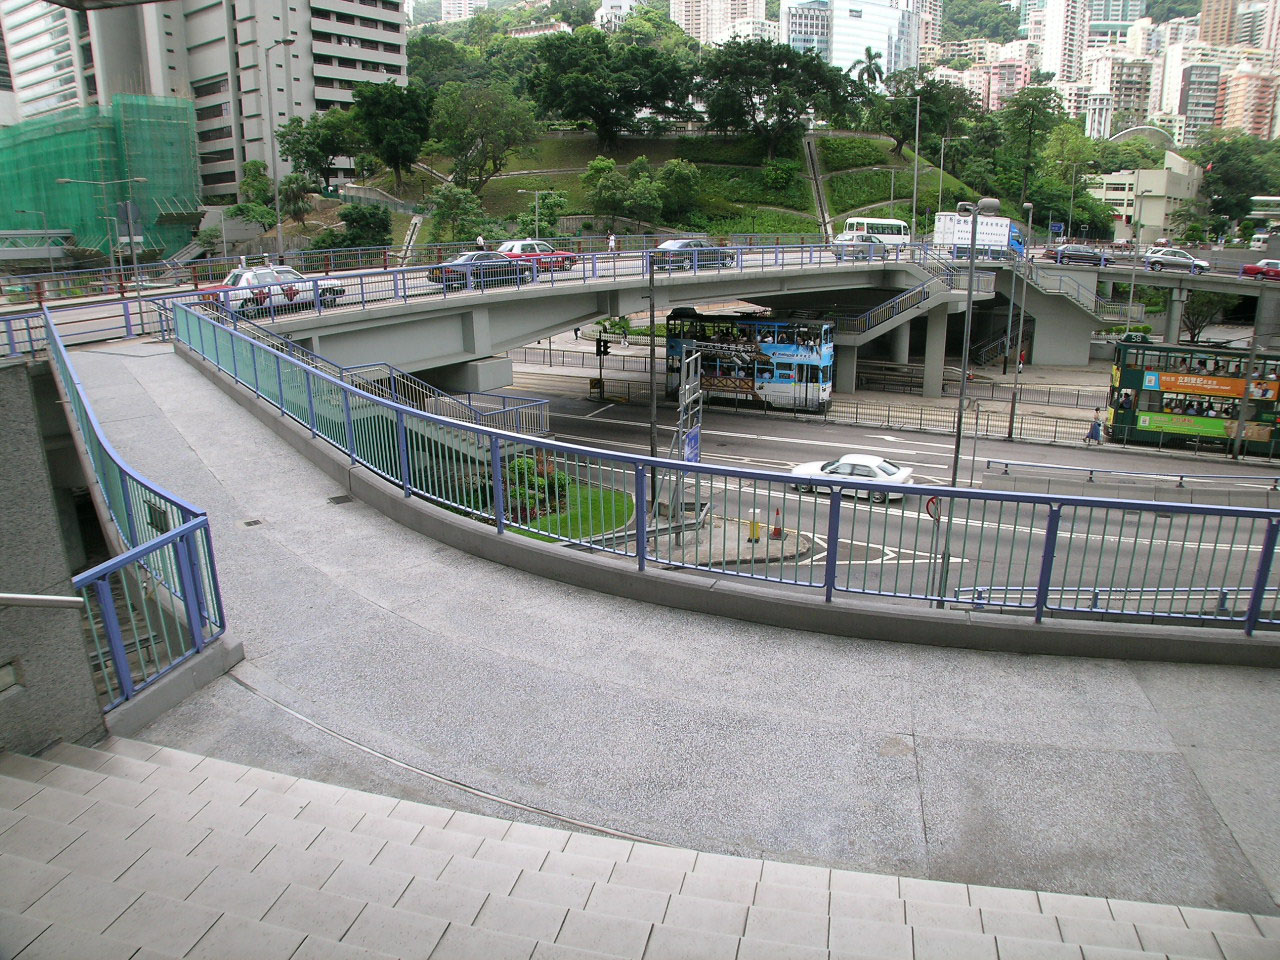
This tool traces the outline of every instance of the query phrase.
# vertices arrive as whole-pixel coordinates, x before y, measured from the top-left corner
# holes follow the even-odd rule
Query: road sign
[[[700,462],[700,425],[696,424],[689,429],[684,438],[684,446],[683,457],[686,462]]]
[[[938,496],[930,496],[925,503],[925,509],[929,516],[933,519],[936,524],[940,519],[940,502]]]
[[[1064,224],[1061,222],[1051,222],[1049,228],[1051,233],[1062,234],[1064,231]]]

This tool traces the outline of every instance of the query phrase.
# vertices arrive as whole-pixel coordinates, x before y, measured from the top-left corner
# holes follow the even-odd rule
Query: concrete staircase
[[[1163,957],[1270,960],[1280,957],[1280,918],[1219,911],[886,876],[710,854],[506,821],[352,790],[134,741],[111,738],[97,749],[61,744],[38,759],[0,753],[0,958],[246,958],[250,960],[399,957],[420,960],[599,960],[604,957],[649,960],[1118,960]]]

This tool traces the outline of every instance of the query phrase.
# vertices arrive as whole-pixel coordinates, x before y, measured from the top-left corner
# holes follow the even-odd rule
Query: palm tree
[[[876,51],[868,45],[865,49],[864,58],[854,61],[850,69],[860,83],[872,90],[884,79],[885,73],[883,63],[877,62],[883,59],[883,52]]]

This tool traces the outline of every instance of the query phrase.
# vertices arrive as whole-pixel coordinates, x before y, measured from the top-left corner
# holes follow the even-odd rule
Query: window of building
[[[232,134],[232,130],[231,126],[224,126],[196,132],[197,138],[199,142],[204,143],[231,138]]]
[[[201,164],[206,164],[224,162],[230,161],[234,159],[234,149],[228,148],[199,154]]]
[[[220,79],[203,83],[193,85],[192,89],[194,96],[199,97],[211,96],[228,91],[229,87],[228,79],[224,77]]]
[[[213,186],[234,183],[236,179],[235,170],[207,174],[201,175],[201,181],[204,186]]]
[[[195,111],[196,121],[216,119],[225,116],[229,114],[229,103],[222,103],[199,108]]]

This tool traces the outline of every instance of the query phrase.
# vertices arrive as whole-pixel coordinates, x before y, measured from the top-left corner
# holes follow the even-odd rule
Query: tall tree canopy
[[[1252,207],[1252,195],[1275,193],[1274,188],[1266,185],[1280,183],[1280,144],[1275,141],[1266,142],[1239,132],[1214,129],[1203,134],[1190,154],[1191,159],[1206,169],[1200,192],[1210,198],[1209,212],[1231,220],[1246,218]]]
[[[511,156],[521,147],[533,142],[538,132],[533,103],[517,98],[509,88],[496,84],[487,86],[450,82],[441,88],[436,100],[432,133],[441,150],[454,161],[453,183],[478,193],[493,177],[504,169]]]
[[[355,156],[367,149],[367,144],[354,112],[335,107],[323,113],[314,113],[305,121],[299,117],[292,117],[277,130],[277,139],[281,156],[290,162],[294,170],[324,184],[326,188],[336,171],[334,165],[338,157]]]
[[[594,28],[583,28],[572,34],[557,34],[541,38],[536,46],[538,61],[529,78],[529,86],[543,114],[591,124],[602,147],[613,144],[622,133],[646,129],[641,115],[646,111],[661,117],[682,117],[690,115],[689,101],[693,88],[693,77],[681,59],[656,48],[616,42]]]
[[[798,52],[789,46],[764,40],[734,40],[710,52],[704,59],[701,69],[709,128],[754,135],[765,145],[769,158],[776,156],[780,146],[804,132],[807,114],[813,112],[819,119],[837,119],[848,115],[853,102],[849,77],[811,52]]]
[[[955,41],[980,37],[1003,43],[1018,39],[1018,13],[998,0],[946,0],[942,7],[941,37],[943,41]]]
[[[356,115],[372,153],[394,172],[397,190],[402,187],[404,171],[417,160],[429,131],[432,102],[431,93],[414,83],[403,88],[389,80],[383,84],[357,83],[354,90],[354,100]]]
[[[1007,152],[1020,168],[1021,187],[1018,202],[1019,208],[1026,201],[1029,184],[1037,156],[1046,135],[1065,119],[1061,95],[1048,87],[1027,87],[1017,92],[999,113],[999,121],[1005,137]]]

